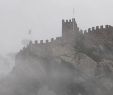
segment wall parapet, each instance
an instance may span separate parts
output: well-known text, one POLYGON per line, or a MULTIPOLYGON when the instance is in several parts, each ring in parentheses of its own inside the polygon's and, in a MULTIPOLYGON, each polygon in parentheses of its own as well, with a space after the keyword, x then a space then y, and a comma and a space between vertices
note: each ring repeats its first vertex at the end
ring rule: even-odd
POLYGON ((97 33, 98 35, 98 32, 106 32, 113 31, 113 27, 109 25, 107 25, 103 26, 103 25, 90 28, 89 28, 86 30, 79 30, 79 27, 78 27, 76 22, 74 18, 71 19, 67 20, 64 20, 63 18, 62 23, 62 37, 58 37, 44 40, 41 40, 37 41, 39 40, 31 41, 30 40, 29 44, 21 49, 20 52, 24 52, 22 51, 27 49, 26 48, 32 47, 31 48, 35 46, 36 46, 36 49, 39 45, 40 49, 42 47, 47 47, 45 46, 50 45, 55 42, 56 45, 57 41, 59 43, 63 37, 63 33, 64 34, 68 35, 66 37, 69 35, 67 34, 66 33, 67 30, 69 33, 72 33, 72 36, 74 34, 71 32, 74 32, 72 31, 70 32, 70 30, 72 30, 75 28, 76 31, 73 31, 76 33, 79 32, 85 34, 83 35, 87 34, 85 35, 92 33, 90 34, 97 33), (76 27, 73 27, 74 26, 76 27))
POLYGON ((57 38, 53 38, 44 40, 40 40, 30 41, 27 46, 24 47, 25 48, 28 46, 33 45, 44 45, 49 44, 55 41, 60 39, 62 37, 55 37, 57 38))
POLYGON ((75 19, 73 18, 71 19, 67 20, 69 19, 64 20, 63 18, 62 22, 64 24, 69 24, 76 23, 75 19))
POLYGON ((74 22, 70 19, 71 20, 64 20, 63 18, 62 23, 67 23, 65 24, 69 23, 71 23, 74 22))
POLYGON ((100 25, 102 26, 91 27, 93 28, 88 28, 88 30, 84 30, 84 34, 85 33, 98 32, 103 32, 105 29, 107 33, 107 30, 112 29, 113 29, 113 27, 110 25, 104 25, 106 26, 100 25))

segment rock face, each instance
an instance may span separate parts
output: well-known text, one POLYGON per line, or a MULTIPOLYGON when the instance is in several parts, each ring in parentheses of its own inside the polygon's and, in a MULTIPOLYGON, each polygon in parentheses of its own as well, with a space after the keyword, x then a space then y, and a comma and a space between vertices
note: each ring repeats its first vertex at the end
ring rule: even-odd
POLYGON ((35 43, 31 42, 17 54, 15 60, 15 64, 16 64, 13 70, 9 76, 1 82, 0 89, 0 95, 112 95, 113 83, 113 76, 112 78, 113 72, 113 37, 113 27, 108 25, 107 24, 104 28, 103 26, 90 29, 89 28, 87 32, 84 32, 84 33, 80 31, 74 18, 71 20, 62 21, 62 37, 59 37, 55 39, 51 39, 51 42, 46 41, 44 44, 41 40, 39 44, 36 40, 35 43))

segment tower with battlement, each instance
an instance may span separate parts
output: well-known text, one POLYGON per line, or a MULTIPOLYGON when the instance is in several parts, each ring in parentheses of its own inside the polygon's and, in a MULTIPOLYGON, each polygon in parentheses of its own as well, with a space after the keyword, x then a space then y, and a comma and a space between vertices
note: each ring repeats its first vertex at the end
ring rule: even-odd
POLYGON ((78 33, 79 29, 75 20, 75 18, 73 18, 69 20, 62 20, 62 36, 64 39, 68 39, 68 41, 71 37, 73 40, 73 38, 76 34, 77 31, 78 33))
POLYGON ((20 54, 18 55, 23 55, 29 53, 30 53, 40 56, 46 56, 52 54, 56 56, 62 55, 66 52, 68 55, 71 49, 72 50, 74 46, 77 39, 80 38, 81 35, 84 36, 85 40, 89 40, 88 41, 97 39, 97 40, 99 39, 101 43, 102 41, 102 39, 112 39, 113 35, 113 27, 109 25, 102 26, 98 26, 90 28, 89 29, 84 31, 79 29, 79 27, 77 25, 75 18, 73 18, 69 20, 62 20, 62 35, 61 37, 51 38, 50 42, 48 39, 46 41, 40 40, 42 41, 37 41, 37 40, 33 42, 31 40, 30 42, 27 46, 20 50, 20 52, 16 55, 20 54))
MULTIPOLYGON (((113 50, 113 26, 108 25, 102 26, 98 26, 90 28, 84 31, 85 30, 80 30, 74 18, 70 20, 62 20, 62 35, 61 37, 53 38, 50 40, 47 39, 46 41, 40 40, 42 41, 37 41, 37 40, 33 42, 31 40, 30 42, 27 46, 22 49, 16 54, 15 61, 16 67, 15 65, 16 74, 22 70, 23 71, 27 72, 29 77, 29 74, 33 74, 35 73, 37 77, 37 73, 36 71, 43 71, 43 67, 42 70, 40 68, 40 64, 43 64, 44 68, 46 67, 50 69, 54 66, 56 72, 56 64, 59 64, 58 66, 58 67, 61 66, 60 64, 66 64, 66 66, 70 68, 70 63, 73 67, 77 68, 76 71, 80 70, 79 69, 87 75, 88 74, 91 76, 95 75, 95 71, 98 71, 99 70, 96 64, 97 62, 100 63, 104 61, 103 58, 104 58, 108 59, 106 61, 113 59, 113 50), (29 72, 32 71, 33 71, 33 73, 29 72), (102 56, 102 57, 100 56, 101 54, 102 56)), ((67 70, 65 70, 62 72, 66 72, 67 74, 67 70)), ((44 73, 45 75, 45 71, 44 69, 44 73)), ((56 74, 55 77, 53 78, 56 78, 56 74)), ((24 74, 23 72, 24 76, 26 73, 24 74)), ((65 78, 64 76, 63 80, 65 78)), ((111 60, 110 63, 111 65, 111 60)))

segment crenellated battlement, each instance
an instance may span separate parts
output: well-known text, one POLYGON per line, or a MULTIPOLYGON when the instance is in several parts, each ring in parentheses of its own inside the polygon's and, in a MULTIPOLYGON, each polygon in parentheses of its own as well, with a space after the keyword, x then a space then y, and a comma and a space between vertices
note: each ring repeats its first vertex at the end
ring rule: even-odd
POLYGON ((38 45, 46 44, 50 43, 56 40, 58 38, 50 38, 52 39, 42 40, 38 40, 40 41, 35 40, 34 43, 32 40, 32 44, 40 44, 38 45))
POLYGON ((68 20, 64 20, 63 18, 62 23, 68 24, 73 23, 72 19, 68 20))
POLYGON ((71 26, 76 23, 75 19, 74 18, 67 20, 68 19, 64 20, 63 18, 62 22, 62 25, 71 25, 71 26))
POLYGON ((53 38, 45 40, 41 40, 37 41, 38 40, 32 41, 30 41, 28 45, 22 48, 20 51, 22 51, 28 47, 31 46, 35 46, 36 45, 40 47, 41 45, 41 47, 45 47, 47 45, 52 45, 50 44, 54 43, 54 41, 62 40, 61 39, 61 37, 55 37, 57 38, 53 38))
MULTIPOLYGON (((88 28, 88 30, 81 30, 78 32, 83 33, 85 34, 86 32, 86 34, 96 32, 109 32, 106 30, 108 30, 112 29, 113 31, 113 27, 109 25, 104 25, 106 26, 100 25, 102 26, 91 27, 93 28, 88 28)), ((28 44, 31 44, 44 45, 49 44, 55 41, 60 39, 61 38, 63 37, 55 37, 57 38, 53 38, 45 40, 38 40, 40 41, 35 40, 33 43, 33 41, 28 44)), ((70 20, 66 21, 68 20, 64 21, 67 23, 72 22, 72 20, 70 20)))
POLYGON ((110 35, 113 33, 112 33, 110 34, 110 31, 113 31, 113 27, 109 25, 107 25, 103 26, 103 25, 90 28, 89 28, 86 30, 79 30, 79 28, 78 28, 75 20, 74 18, 69 20, 64 20, 63 18, 62 23, 62 37, 58 37, 45 40, 41 40, 37 41, 38 40, 32 41, 30 41, 28 45, 24 47, 22 47, 24 48, 19 51, 22 52, 24 51, 22 50, 27 50, 27 48, 29 48, 33 49, 34 47, 37 48, 38 48, 43 51, 43 47, 44 48, 48 47, 48 45, 50 46, 55 45, 53 46, 58 45, 59 45, 59 42, 65 44, 66 44, 71 41, 74 41, 72 40, 76 37, 80 37, 76 35, 80 34, 79 33, 81 34, 82 32, 84 36, 86 35, 93 36, 94 33, 94 35, 97 34, 96 36, 100 33, 101 35, 105 33, 106 36, 108 32, 110 35), (92 35, 89 35, 90 34, 92 35))
POLYGON ((106 31, 107 33, 107 30, 112 29, 113 29, 113 27, 109 25, 104 25, 106 26, 100 25, 102 26, 91 27, 93 28, 88 28, 88 30, 84 30, 84 34, 85 33, 98 32, 102 32, 106 31))

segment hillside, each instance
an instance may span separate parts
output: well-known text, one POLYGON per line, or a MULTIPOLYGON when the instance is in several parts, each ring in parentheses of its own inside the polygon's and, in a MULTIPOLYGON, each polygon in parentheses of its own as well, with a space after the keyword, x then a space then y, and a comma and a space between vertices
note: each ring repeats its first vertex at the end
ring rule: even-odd
POLYGON ((62 20, 62 37, 59 37, 55 39, 51 38, 51 42, 46 41, 44 44, 41 40, 39 44, 36 40, 35 43, 31 42, 18 53, 16 54, 15 61, 15 66, 10 74, 5 78, 1 81, 0 88, 0 95, 112 95, 113 91, 113 58, 113 28, 112 26, 98 27, 90 29, 89 28, 87 32, 82 33, 79 29, 74 19, 67 21, 62 20))

